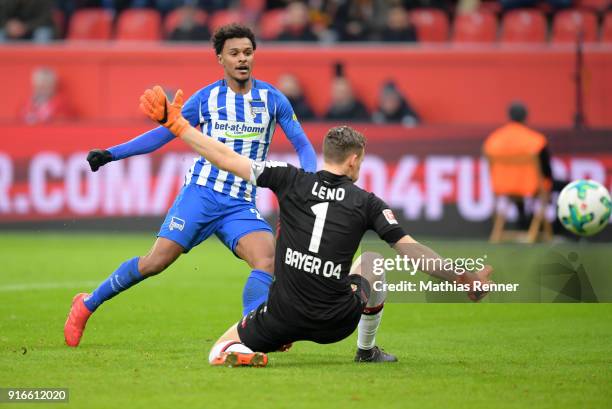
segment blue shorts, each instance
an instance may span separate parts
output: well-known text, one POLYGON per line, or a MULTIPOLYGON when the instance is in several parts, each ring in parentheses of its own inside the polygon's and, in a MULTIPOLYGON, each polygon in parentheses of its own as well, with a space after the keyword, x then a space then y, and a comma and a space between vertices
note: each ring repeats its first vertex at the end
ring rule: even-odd
POLYGON ((214 233, 228 248, 235 252, 235 248, 240 238, 254 231, 267 231, 272 233, 271 227, 260 215, 254 203, 232 197, 214 190, 194 183, 190 183, 182 188, 168 212, 157 236, 174 241, 183 247, 185 253, 205 240, 214 233))

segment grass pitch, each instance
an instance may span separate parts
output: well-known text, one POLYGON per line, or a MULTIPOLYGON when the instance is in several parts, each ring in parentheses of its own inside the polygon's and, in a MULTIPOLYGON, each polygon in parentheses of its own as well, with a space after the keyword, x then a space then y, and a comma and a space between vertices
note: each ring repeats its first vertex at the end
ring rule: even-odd
POLYGON ((0 404, 4 407, 145 408, 411 408, 612 408, 612 304, 388 304, 376 343, 399 356, 400 363, 384 365, 354 364, 352 360, 355 349, 355 335, 342 342, 326 346, 303 342, 296 344, 290 352, 271 354, 268 368, 212 368, 206 363, 210 343, 240 317, 242 287, 249 269, 214 239, 199 246, 158 277, 147 280, 102 306, 90 320, 80 347, 72 350, 64 345, 62 329, 72 296, 79 291, 90 291, 124 260, 146 252, 155 238, 147 235, 74 235, 24 234, 0 233, 0 387, 67 387, 71 391, 69 404, 0 404))

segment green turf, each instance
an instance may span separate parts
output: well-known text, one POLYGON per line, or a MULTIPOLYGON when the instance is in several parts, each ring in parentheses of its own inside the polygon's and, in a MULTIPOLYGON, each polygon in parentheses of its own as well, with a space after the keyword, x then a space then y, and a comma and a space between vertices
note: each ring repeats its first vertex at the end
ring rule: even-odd
POLYGON ((54 405, 0 404, 0 407, 149 408, 421 408, 604 408, 612 406, 612 304, 387 304, 378 343, 399 356, 400 363, 376 366, 352 364, 356 336, 330 346, 298 342, 290 352, 271 355, 269 368, 212 368, 207 365, 207 353, 212 341, 240 316, 242 285, 249 271, 216 241, 205 242, 161 275, 144 282, 101 307, 89 323, 82 345, 75 350, 64 346, 62 329, 71 298, 77 291, 90 290, 124 260, 147 251, 153 237, 141 235, 65 235, 1 233, 0 244, 0 387, 69 387, 71 403, 54 405))

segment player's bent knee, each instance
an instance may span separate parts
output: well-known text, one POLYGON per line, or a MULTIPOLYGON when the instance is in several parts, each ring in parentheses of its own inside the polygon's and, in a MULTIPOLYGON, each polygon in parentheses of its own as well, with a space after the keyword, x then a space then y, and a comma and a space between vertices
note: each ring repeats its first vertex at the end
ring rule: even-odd
POLYGON ((380 253, 372 252, 364 252, 356 259, 351 268, 351 274, 358 274, 368 281, 370 288, 370 293, 364 313, 376 313, 381 310, 386 298, 386 278, 384 268, 378 268, 383 264, 379 261, 384 259, 380 253))
POLYGON ((355 260, 351 267, 350 274, 357 274, 361 275, 365 278, 372 284, 373 279, 376 279, 377 276, 384 273, 384 269, 379 269, 379 264, 382 264, 378 260, 384 260, 383 256, 379 253, 373 252, 364 252, 355 260))

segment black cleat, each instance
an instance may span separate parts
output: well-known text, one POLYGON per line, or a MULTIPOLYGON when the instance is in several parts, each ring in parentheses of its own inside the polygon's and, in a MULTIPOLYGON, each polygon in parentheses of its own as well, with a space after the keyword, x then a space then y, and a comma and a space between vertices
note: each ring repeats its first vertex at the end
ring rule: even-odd
POLYGON ((366 350, 358 348, 354 360, 356 362, 371 362, 375 363, 388 362, 397 362, 398 360, 396 356, 385 352, 377 346, 374 346, 372 349, 366 350))

